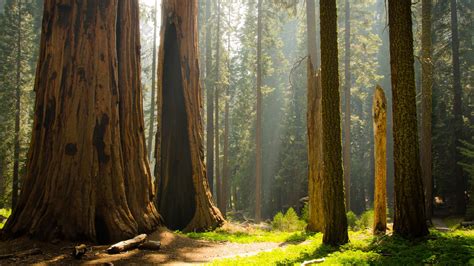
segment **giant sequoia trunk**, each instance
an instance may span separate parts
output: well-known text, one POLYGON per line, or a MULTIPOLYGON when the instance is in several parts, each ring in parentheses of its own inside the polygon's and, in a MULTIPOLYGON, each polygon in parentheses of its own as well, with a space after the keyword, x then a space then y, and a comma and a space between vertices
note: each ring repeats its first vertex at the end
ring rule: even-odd
POLYGON ((425 206, 427 219, 431 219, 432 212, 433 192, 432 161, 432 112, 432 97, 433 75, 433 64, 431 58, 432 49, 431 32, 431 18, 432 0, 422 0, 422 49, 422 105, 421 138, 421 162, 424 185, 425 197, 425 206))
POLYGON ((411 0, 389 0, 390 49, 393 104, 394 159, 395 165, 395 197, 394 220, 394 232, 405 237, 420 237, 428 234, 425 218, 424 197, 419 154, 417 130, 415 78, 414 65, 411 8, 411 0))
POLYGON ((202 142, 203 129, 200 112, 201 108, 201 93, 199 79, 199 71, 197 43, 197 0, 192 0, 185 2, 178 0, 165 0, 162 4, 162 15, 161 42, 159 54, 158 77, 161 81, 158 85, 158 126, 155 151, 156 163, 155 173, 157 178, 158 192, 157 205, 168 228, 189 231, 210 229, 221 225, 224 220, 219 210, 213 205, 206 175, 202 142))
POLYGON ((102 242, 115 241, 131 237, 139 233, 153 230, 159 221, 159 216, 151 201, 153 196, 150 170, 147 165, 142 107, 142 97, 140 84, 139 13, 137 0, 105 1, 73 1, 45 0, 40 55, 35 84, 36 100, 33 133, 29 155, 27 172, 19 203, 5 226, 5 232, 13 237, 26 234, 43 239, 61 238, 73 240, 86 239, 102 242))
POLYGON ((322 183, 321 175, 322 171, 321 156, 322 152, 321 139, 322 135, 321 104, 321 85, 320 72, 316 71, 319 67, 319 59, 317 55, 316 21, 315 8, 315 0, 307 0, 307 5, 306 10, 307 14, 308 52, 309 57, 308 61, 307 78, 307 117, 308 151, 308 161, 309 167, 308 171, 309 205, 309 213, 308 230, 312 231, 323 232, 323 210, 321 189, 322 183))
POLYGON ((380 233, 385 234, 387 227, 386 225, 387 221, 387 196, 386 189, 387 191, 386 176, 386 144, 387 122, 387 104, 385 95, 383 89, 377 85, 373 99, 373 115, 374 139, 375 175, 374 206, 374 221, 373 230, 376 235, 380 233))
POLYGON ((324 226, 324 230, 323 243, 333 245, 340 245, 348 242, 347 221, 345 210, 344 197, 343 173, 341 156, 342 152, 340 117, 340 108, 338 58, 337 29, 337 17, 336 0, 320 0, 321 42, 321 55, 322 115, 322 162, 323 166, 322 191, 324 226))

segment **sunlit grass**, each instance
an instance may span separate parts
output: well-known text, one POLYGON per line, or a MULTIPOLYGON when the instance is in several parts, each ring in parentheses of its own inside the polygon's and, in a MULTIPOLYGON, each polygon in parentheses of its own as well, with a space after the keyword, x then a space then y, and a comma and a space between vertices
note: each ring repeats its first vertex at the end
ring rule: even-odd
MULTIPOLYGON (((0 216, 2 216, 6 218, 8 218, 11 214, 11 209, 0 209, 0 216)), ((5 219, 2 223, 1 219, 0 218, 0 229, 2 229, 6 221, 5 219)))
POLYGON ((188 238, 215 241, 222 241, 246 244, 244 243, 267 242, 302 242, 314 238, 314 234, 308 233, 303 231, 293 232, 268 231, 256 229, 250 229, 246 232, 242 231, 233 231, 225 229, 219 229, 209 232, 196 233, 194 232, 185 234, 188 238))
POLYGON ((279 248, 269 252, 264 252, 248 257, 218 260, 211 264, 216 265, 298 265, 305 261, 316 259, 324 259, 323 265, 420 265, 429 264, 452 265, 466 265, 474 263, 474 230, 457 231, 445 233, 432 231, 430 236, 424 239, 413 242, 394 236, 373 237, 369 231, 357 232, 350 232, 351 242, 338 248, 322 245, 322 235, 318 234, 313 237, 311 242, 279 248))

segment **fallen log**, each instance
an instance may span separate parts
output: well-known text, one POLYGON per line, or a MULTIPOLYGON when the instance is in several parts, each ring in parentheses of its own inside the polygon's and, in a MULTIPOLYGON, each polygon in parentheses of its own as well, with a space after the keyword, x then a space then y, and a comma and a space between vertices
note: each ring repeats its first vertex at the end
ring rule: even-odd
POLYGON ((4 259, 13 258, 20 258, 28 256, 33 255, 41 254, 42 252, 39 248, 35 248, 33 249, 27 250, 9 254, 0 255, 0 260, 4 259))
POLYGON ((137 248, 139 245, 146 241, 147 237, 147 235, 146 234, 142 234, 135 237, 135 238, 124 241, 119 242, 113 245, 106 250, 110 254, 115 254, 133 249, 137 248))
POLYGON ((160 250, 161 246, 161 242, 159 241, 154 241, 148 240, 150 241, 145 241, 144 243, 140 244, 138 248, 142 250, 160 250))
POLYGON ((325 262, 325 258, 319 258, 321 259, 317 259, 306 261, 305 261, 301 264, 302 266, 311 265, 323 263, 325 262))
POLYGON ((464 227, 474 226, 474 221, 469 221, 465 222, 461 222, 461 226, 464 227))
POLYGON ((87 252, 87 246, 84 244, 80 244, 82 245, 75 246, 72 254, 75 259, 81 259, 83 255, 87 252))

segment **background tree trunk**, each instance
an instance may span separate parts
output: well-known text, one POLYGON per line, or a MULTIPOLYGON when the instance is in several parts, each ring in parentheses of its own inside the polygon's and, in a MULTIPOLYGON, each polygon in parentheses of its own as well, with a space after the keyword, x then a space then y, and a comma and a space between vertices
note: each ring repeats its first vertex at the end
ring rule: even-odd
POLYGON ((319 68, 319 61, 317 45, 315 6, 315 0, 307 0, 306 12, 307 18, 308 53, 309 57, 308 61, 307 78, 307 119, 308 141, 308 161, 309 167, 308 176, 309 182, 308 186, 309 190, 309 214, 308 229, 312 231, 323 232, 323 212, 321 188, 322 184, 321 174, 322 167, 321 160, 322 148, 321 143, 322 131, 321 108, 321 85, 320 72, 315 70, 319 68))
POLYGON ((380 86, 377 86, 373 99, 374 146, 375 146, 374 152, 375 156, 375 176, 374 207, 374 221, 373 230, 375 235, 380 233, 385 234, 387 228, 386 224, 387 222, 387 191, 386 175, 387 171, 386 168, 386 144, 387 124, 387 104, 385 94, 383 90, 380 86))
POLYGON ((213 192, 214 182, 214 85, 211 80, 212 60, 212 51, 211 47, 212 39, 212 23, 210 22, 211 16, 211 4, 212 0, 207 0, 206 3, 206 68, 206 83, 205 81, 206 89, 207 118, 206 131, 206 169, 210 191, 212 195, 213 192))
POLYGON ((162 4, 162 14, 161 43, 159 52, 158 77, 162 82, 158 84, 158 103, 159 119, 156 142, 156 167, 155 172, 158 182, 157 205, 168 227, 174 230, 194 231, 211 229, 220 226, 224 220, 219 210, 214 206, 206 177, 202 139, 203 130, 200 112, 201 108, 201 93, 199 79, 198 49, 196 44, 198 40, 197 27, 197 0, 192 0, 184 3, 179 0, 165 0, 162 4))
POLYGON ((262 33, 263 29, 262 22, 262 0, 258 0, 257 39, 257 86, 256 117, 256 176, 255 199, 256 204, 255 209, 255 220, 257 223, 261 221, 262 195, 262 93, 261 89, 262 85, 262 33))
POLYGON ((421 60, 422 68, 422 101, 421 150, 421 160, 422 172, 424 184, 425 200, 426 218, 430 220, 432 215, 433 189, 432 164, 432 97, 433 75, 431 23, 432 0, 422 0, 422 56, 421 60))
POLYGON ((20 147, 20 143, 21 105, 21 85, 22 81, 21 74, 22 69, 21 68, 22 46, 21 48, 22 40, 22 29, 21 25, 22 19, 22 2, 23 1, 19 0, 17 10, 18 8, 17 33, 17 43, 16 66, 16 77, 15 100, 15 123, 14 146, 14 164, 13 169, 12 192, 12 210, 16 207, 18 202, 19 186, 20 179, 19 176, 20 147))
POLYGON ((216 175, 216 183, 217 205, 220 210, 222 210, 222 177, 220 169, 220 144, 219 113, 219 100, 221 87, 220 70, 220 62, 221 30, 220 24, 221 22, 221 1, 217 0, 217 18, 216 51, 216 69, 215 92, 215 124, 214 128, 215 132, 214 134, 215 140, 215 159, 216 167, 215 171, 216 175))
POLYGON ((28 161, 27 173, 18 205, 3 230, 12 237, 27 234, 40 239, 87 239, 100 242, 118 241, 155 228, 159 221, 159 216, 152 203, 151 177, 146 156, 142 107, 141 102, 138 0, 111 1, 100 4, 95 1, 68 2, 49 0, 45 2, 40 54, 35 85, 36 97, 34 129, 28 161))
POLYGON ((454 143, 453 147, 454 169, 455 182, 456 208, 456 213, 462 215, 465 213, 466 205, 466 198, 465 193, 467 185, 463 170, 459 163, 462 159, 462 156, 458 148, 462 144, 460 142, 463 138, 463 125, 462 102, 462 88, 461 81, 460 58, 459 49, 460 43, 459 39, 457 7, 457 0, 450 0, 451 10, 452 53, 453 88, 454 92, 453 109, 454 143))
POLYGON ((413 46, 413 41, 411 11, 411 0, 389 0, 390 50, 393 102, 394 159, 395 163, 395 197, 394 220, 394 233, 408 238, 425 236, 429 233, 425 219, 424 198, 422 179, 420 165, 417 131, 416 108, 416 97, 413 46))
POLYGON ((158 5, 158 0, 155 0, 154 13, 153 43, 152 68, 152 82, 151 91, 150 108, 149 112, 150 112, 149 122, 148 137, 147 141, 148 141, 147 145, 148 157, 149 161, 152 161, 153 157, 153 140, 155 125, 155 112, 156 104, 155 100, 156 96, 156 77, 157 69, 156 71, 157 60, 156 55, 157 57, 157 43, 158 21, 158 17, 157 13, 158 5))
POLYGON ((345 102, 344 123, 344 146, 343 153, 344 175, 345 195, 346 211, 351 211, 350 201, 351 203, 351 175, 350 171, 351 159, 351 72, 350 68, 351 60, 351 35, 350 8, 350 4, 349 0, 345 0, 345 60, 344 58, 345 65, 345 77, 344 98, 345 102))
POLYGON ((333 245, 340 245, 348 242, 347 223, 344 200, 344 189, 343 178, 341 141, 340 110, 338 58, 337 29, 337 9, 335 0, 320 0, 321 42, 321 73, 322 95, 322 143, 323 175, 322 190, 324 225, 324 230, 323 243, 333 245))

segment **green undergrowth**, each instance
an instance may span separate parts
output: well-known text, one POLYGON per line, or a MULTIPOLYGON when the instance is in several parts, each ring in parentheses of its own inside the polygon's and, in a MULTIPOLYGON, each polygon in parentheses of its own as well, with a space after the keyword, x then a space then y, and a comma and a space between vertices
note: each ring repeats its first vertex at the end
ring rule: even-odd
POLYGON ((395 236, 373 237, 368 230, 357 232, 350 232, 350 243, 337 248, 322 245, 322 234, 313 235, 310 243, 293 244, 267 252, 263 252, 254 256, 220 260, 215 261, 211 265, 298 265, 305 261, 324 258, 323 265, 439 265, 474 265, 474 230, 455 231, 447 233, 432 231, 430 236, 422 240, 412 242, 395 236))
POLYGON ((185 234, 188 238, 213 241, 226 242, 240 243, 244 244, 246 243, 265 242, 290 242, 302 242, 307 240, 313 238, 313 234, 302 231, 294 232, 268 231, 257 229, 250 229, 246 231, 234 231, 226 229, 218 229, 214 231, 198 233, 194 232, 185 234))
MULTIPOLYGON (((11 209, 0 209, 0 216, 2 216, 6 218, 8 218, 11 214, 11 209)), ((0 218, 0 229, 2 229, 6 221, 7 220, 3 220, 3 218, 0 218)))

